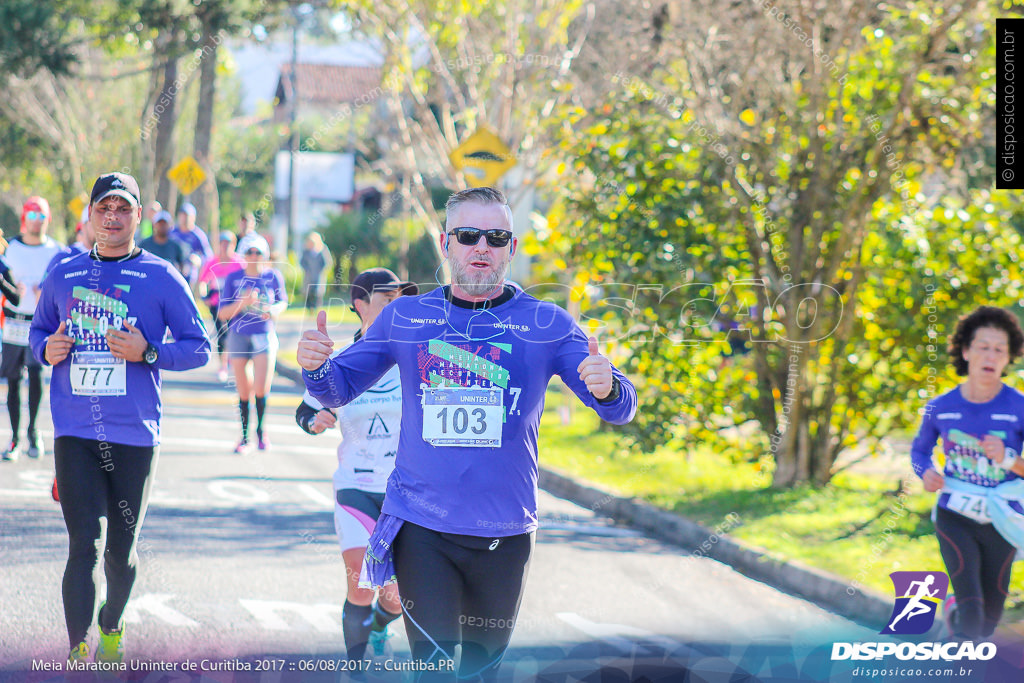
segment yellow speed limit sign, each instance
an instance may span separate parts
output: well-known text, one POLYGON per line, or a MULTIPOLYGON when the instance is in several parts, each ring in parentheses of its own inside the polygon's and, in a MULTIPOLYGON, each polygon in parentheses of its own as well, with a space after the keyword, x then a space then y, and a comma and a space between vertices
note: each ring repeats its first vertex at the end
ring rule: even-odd
POLYGON ((187 156, 167 172, 167 178, 174 182, 182 194, 189 195, 204 182, 207 176, 206 173, 193 157, 187 156))
POLYGON ((516 162, 509 149, 496 134, 485 128, 480 128, 450 153, 450 159, 454 167, 464 173, 469 184, 474 187, 490 186, 497 182, 516 162))

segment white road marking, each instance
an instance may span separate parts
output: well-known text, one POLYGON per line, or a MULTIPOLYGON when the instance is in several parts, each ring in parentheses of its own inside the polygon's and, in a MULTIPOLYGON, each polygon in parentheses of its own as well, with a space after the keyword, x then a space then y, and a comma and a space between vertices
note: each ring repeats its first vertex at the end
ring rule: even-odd
POLYGON ((658 645, 668 651, 673 651, 681 645, 673 640, 652 632, 635 627, 619 624, 605 624, 592 621, 575 613, 560 612, 555 615, 563 621, 593 638, 602 640, 621 650, 625 654, 629 654, 641 648, 647 654, 657 654, 653 649, 634 641, 639 640, 658 645))
POLYGON ((0 496, 7 496, 21 498, 46 498, 50 496, 50 491, 46 490, 32 489, 0 489, 0 496))
POLYGON ((51 468, 46 470, 35 470, 19 472, 18 476, 24 482, 26 486, 42 489, 49 492, 55 474, 51 468))
MULTIPOLYGON (((195 452, 196 455, 218 453, 229 455, 236 445, 237 441, 189 438, 185 437, 162 438, 161 449, 172 447, 198 447, 195 452)), ((335 456, 336 451, 326 448, 313 447, 289 444, 279 449, 289 453, 300 454, 326 455, 335 456)), ((273 431, 268 430, 269 435, 273 436, 273 431)))
POLYGON ((268 503, 271 499, 271 495, 265 490, 243 482, 224 480, 209 481, 207 485, 211 493, 231 501, 242 503, 253 504, 268 503), (237 493, 230 489, 237 489, 237 493))
POLYGON ((331 509, 334 505, 334 501, 319 489, 309 484, 298 484, 298 489, 320 507, 331 509))
POLYGON ((174 626, 193 627, 201 625, 165 603, 176 596, 168 594, 154 594, 134 595, 127 605, 124 612, 124 621, 131 623, 142 623, 141 613, 146 612, 166 623, 174 626))
POLYGON ((341 605, 319 604, 313 605, 284 601, 269 601, 245 599, 238 601, 259 623, 264 629, 289 631, 294 630, 309 630, 290 626, 277 612, 293 613, 320 632, 338 634, 341 629, 339 622, 334 620, 333 615, 341 616, 342 609, 341 605))

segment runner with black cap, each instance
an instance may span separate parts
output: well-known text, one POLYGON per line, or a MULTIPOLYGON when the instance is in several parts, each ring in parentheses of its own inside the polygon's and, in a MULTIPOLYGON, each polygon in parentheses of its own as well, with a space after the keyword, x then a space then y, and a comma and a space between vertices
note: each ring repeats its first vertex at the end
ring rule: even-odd
POLYGON ((42 438, 35 426, 43 391, 42 367, 32 356, 28 341, 28 335, 40 290, 49 263, 60 251, 62 246, 46 235, 52 215, 46 198, 34 196, 27 199, 22 208, 20 234, 10 241, 5 254, 11 277, 20 297, 16 304, 10 298, 4 306, 3 352, 0 356, 0 377, 7 379, 8 389, 7 407, 13 436, 3 456, 4 460, 16 460, 22 452, 19 437, 21 422, 21 384, 23 373, 28 377, 28 401, 27 450, 29 457, 40 458, 45 452, 42 438))
MULTIPOLYGON (((368 641, 377 656, 386 654, 387 625, 401 615, 397 584, 391 584, 381 590, 376 601, 373 590, 358 587, 358 581, 367 542, 381 511, 388 478, 393 470, 398 446, 402 393, 398 368, 393 366, 381 379, 355 400, 335 411, 325 408, 306 391, 296 413, 296 421, 303 430, 317 435, 338 424, 342 435, 337 451, 338 465, 333 477, 335 492, 335 526, 343 557, 347 580, 347 596, 342 615, 343 631, 349 660, 362 660, 368 641)), ((359 340, 385 307, 400 296, 419 294, 415 283, 401 281, 393 272, 385 268, 374 268, 361 272, 351 284, 352 309, 359 316, 361 327, 352 341, 359 340)))
POLYGON ((71 651, 69 661, 88 657, 87 635, 97 609, 94 570, 100 562, 100 543, 106 526, 106 545, 102 552, 107 598, 96 615, 100 631, 96 660, 110 662, 123 661, 124 649, 122 615, 134 583, 138 561, 135 546, 146 513, 160 439, 161 371, 193 369, 207 363, 211 347, 196 305, 183 277, 167 262, 135 246, 134 236, 142 214, 137 181, 129 175, 111 172, 96 179, 90 198, 90 219, 97 241, 90 251, 60 262, 45 280, 28 338, 36 360, 53 366, 50 400, 55 434, 54 455, 61 507, 69 536, 69 555, 63 579, 62 594, 71 651), (175 341, 163 343, 168 330, 175 341))

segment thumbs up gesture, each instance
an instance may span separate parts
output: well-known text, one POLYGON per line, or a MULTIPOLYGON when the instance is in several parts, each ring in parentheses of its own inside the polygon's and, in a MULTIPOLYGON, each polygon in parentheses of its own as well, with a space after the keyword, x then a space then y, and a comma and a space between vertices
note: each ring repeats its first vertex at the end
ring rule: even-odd
POLYGON ((51 335, 47 339, 45 350, 44 354, 47 362, 51 365, 56 365, 66 358, 74 344, 74 338, 66 334, 66 321, 62 321, 56 331, 51 335))
POLYGON ((315 330, 308 330, 304 332, 298 344, 297 359, 300 366, 311 372, 320 368, 328 359, 333 352, 334 343, 327 333, 327 315, 325 310, 319 310, 317 317, 317 326, 315 330))
POLYGON ((612 372, 611 365, 607 358, 600 354, 598 346, 598 339, 594 336, 590 336, 588 340, 588 357, 583 360, 578 367, 580 379, 585 383, 589 391, 598 399, 605 399, 612 391, 612 372))

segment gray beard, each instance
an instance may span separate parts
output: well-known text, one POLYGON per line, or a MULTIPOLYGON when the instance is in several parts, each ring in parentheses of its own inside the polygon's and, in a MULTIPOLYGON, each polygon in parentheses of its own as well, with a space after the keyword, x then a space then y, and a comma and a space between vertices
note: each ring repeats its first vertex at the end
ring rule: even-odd
POLYGON ((508 258, 501 262, 489 273, 476 273, 471 270, 468 265, 464 266, 452 262, 452 284, 457 286, 471 296, 482 296, 493 292, 499 284, 504 282, 509 263, 508 258))

